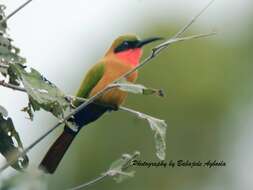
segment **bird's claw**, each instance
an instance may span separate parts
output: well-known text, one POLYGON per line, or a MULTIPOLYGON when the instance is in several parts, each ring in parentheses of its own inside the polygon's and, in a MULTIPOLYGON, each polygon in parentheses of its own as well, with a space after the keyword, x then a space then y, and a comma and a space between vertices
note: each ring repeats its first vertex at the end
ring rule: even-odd
POLYGON ((110 105, 109 110, 112 111, 118 111, 119 110, 119 106, 115 105, 110 105))

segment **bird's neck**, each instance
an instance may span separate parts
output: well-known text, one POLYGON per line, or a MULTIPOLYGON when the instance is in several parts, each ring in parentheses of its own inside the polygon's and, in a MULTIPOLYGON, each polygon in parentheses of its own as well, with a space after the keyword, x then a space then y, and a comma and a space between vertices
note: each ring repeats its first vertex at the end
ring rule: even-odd
POLYGON ((117 58, 125 62, 125 63, 135 67, 136 66, 139 64, 142 53, 142 52, 141 48, 136 48, 138 49, 132 49, 121 52, 115 54, 117 58))

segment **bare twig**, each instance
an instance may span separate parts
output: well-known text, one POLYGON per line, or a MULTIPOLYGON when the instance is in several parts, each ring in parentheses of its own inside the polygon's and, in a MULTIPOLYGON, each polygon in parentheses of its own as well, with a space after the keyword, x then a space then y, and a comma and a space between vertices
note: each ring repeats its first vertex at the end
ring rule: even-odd
POLYGON ((211 0, 202 10, 189 21, 186 25, 173 36, 173 38, 177 38, 183 34, 201 15, 208 9, 215 0, 211 0))
MULTIPOLYGON (((144 114, 140 112, 127 107, 121 106, 119 108, 120 110, 134 114, 134 115, 139 117, 140 114, 144 114)), ((145 115, 147 115, 146 113, 145 115)))
MULTIPOLYGON (((113 168, 109 168, 107 171, 96 178, 90 181, 78 186, 68 189, 69 190, 77 190, 84 189, 106 178, 106 177, 110 177, 119 175, 123 172, 121 171, 126 171, 128 169, 132 166, 132 161, 136 159, 140 154, 137 150, 133 155, 127 155, 126 161, 121 165, 120 164, 120 168, 116 170, 113 168)), ((121 156, 124 157, 124 155, 121 156)))
MULTIPOLYGON (((70 114, 61 120, 54 126, 47 131, 41 136, 36 140, 29 146, 20 153, 17 157, 10 161, 2 167, 0 168, 0 172, 4 170, 15 162, 18 158, 23 156, 36 145, 52 132, 62 124, 66 122, 72 115, 71 112, 70 114)), ((14 85, 3 82, 5 81, 0 81, 0 85, 15 90, 23 92, 27 92, 26 91, 24 88, 14 85)), ((138 111, 132 110, 132 109, 121 106, 120 105, 119 109, 133 113, 138 113, 138 111)), ((82 98, 73 96, 65 96, 68 98, 74 98, 78 100, 86 103, 89 99, 82 98)), ((97 104, 108 107, 110 107, 110 105, 108 105, 100 103, 95 103, 97 104)), ((107 89, 109 90, 118 86, 113 86, 109 88, 107 89)), ((80 111, 79 110, 76 109, 76 112, 80 111)), ((89 104, 88 102, 87 105, 89 104)))
MULTIPOLYGON (((110 84, 95 95, 89 99, 86 99, 86 101, 93 102, 94 100, 95 99, 99 97, 103 94, 107 92, 113 88, 116 88, 120 86, 116 84, 115 83, 127 77, 135 71, 139 69, 145 65, 147 63, 156 56, 157 56, 159 52, 163 50, 165 48, 170 47, 168 46, 174 43, 195 39, 207 37, 214 35, 217 33, 213 32, 212 33, 195 35, 179 38, 172 38, 160 44, 152 49, 152 52, 149 57, 148 57, 141 63, 133 69, 123 75, 114 81, 110 84)), ((15 90, 26 92, 26 91, 24 88, 4 82, 5 81, 0 81, 0 85, 15 90)), ((8 66, 2 65, 0 65, 0 67, 8 68, 8 66)), ((76 99, 80 99, 79 97, 75 97, 76 99)), ((74 96, 69 96, 72 97, 74 96)))
MULTIPOLYGON (((140 114, 144 114, 143 113, 132 109, 124 106, 119 106, 118 108, 119 110, 127 112, 133 114, 138 117, 139 117, 140 114)), ((84 102, 88 100, 89 99, 77 97, 68 95, 68 96, 65 97, 75 99, 81 102, 84 102)), ((111 108, 115 108, 110 105, 106 104, 105 104, 98 102, 94 102, 95 104, 111 108)), ((147 115, 146 113, 145 115, 147 115)))
POLYGON ((172 38, 168 40, 163 43, 160 44, 154 48, 153 49, 153 54, 158 55, 163 49, 167 48, 172 44, 176 42, 179 42, 195 39, 208 37, 218 34, 215 32, 211 32, 213 33, 202 34, 189 36, 185 37, 177 38, 172 38))
POLYGON ((7 69, 9 68, 9 66, 5 64, 1 63, 0 64, 0 68, 7 69))
POLYGON ((4 86, 4 87, 19 91, 25 92, 27 91, 23 88, 16 85, 11 84, 7 83, 3 80, 0 81, 0 86, 4 86))
MULTIPOLYGON (((176 38, 175 40, 175 36, 182 35, 196 20, 197 19, 193 19, 185 26, 174 36, 170 39, 164 43, 162 43, 163 45, 160 44, 154 48, 152 50, 151 54, 143 61, 137 66, 131 70, 127 72, 114 81, 96 94, 88 99, 87 101, 83 103, 64 118, 61 120, 56 124, 48 131, 42 135, 42 136, 29 146, 14 159, 13 158, 13 162, 9 162, 4 165, 4 166, 0 168, 0 173, 14 162, 20 157, 27 153, 27 152, 42 140, 64 122, 64 120, 68 120, 71 116, 75 114, 84 108, 98 98, 109 91, 111 89, 110 85, 113 83, 117 82, 127 77, 137 70, 141 68, 146 64, 156 57, 159 53, 170 45, 177 42, 182 41, 194 39, 208 36, 212 34, 214 34, 213 33, 206 35, 198 35, 181 38, 176 38)), ((198 14, 199 15, 204 11, 202 10, 193 18, 198 18, 198 14)))
POLYGON ((29 0, 27 1, 21 5, 6 17, 0 22, 0 24, 4 23, 5 22, 13 16, 27 5, 31 2, 33 1, 31 0, 29 0))
POLYGON ((108 173, 105 173, 92 180, 88 182, 78 186, 74 187, 70 189, 67 190, 76 190, 83 189, 96 183, 106 178, 107 177, 109 177, 108 173))
MULTIPOLYGON (((26 92, 25 88, 24 88, 14 85, 7 83, 6 82, 2 80, 1 82, 0 80, 0 86, 1 86, 22 92, 26 92)), ((89 99, 74 96, 72 95, 66 95, 65 97, 68 99, 75 99, 81 102, 85 102, 89 99)), ((136 113, 141 113, 137 111, 123 106, 119 106, 119 110, 126 111, 130 113, 132 113, 136 115, 136 113)), ((99 102, 95 102, 95 104, 107 107, 114 109, 114 107, 108 104, 103 104, 99 102)), ((118 86, 114 86, 112 87, 116 87, 118 86)))

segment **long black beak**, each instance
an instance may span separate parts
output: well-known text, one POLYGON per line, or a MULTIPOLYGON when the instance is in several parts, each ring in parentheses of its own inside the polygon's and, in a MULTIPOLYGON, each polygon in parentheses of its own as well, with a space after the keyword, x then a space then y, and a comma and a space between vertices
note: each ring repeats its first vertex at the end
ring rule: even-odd
POLYGON ((161 37, 150 37, 152 38, 147 38, 143 40, 141 40, 136 44, 136 48, 140 48, 147 44, 148 44, 155 41, 165 39, 161 37))

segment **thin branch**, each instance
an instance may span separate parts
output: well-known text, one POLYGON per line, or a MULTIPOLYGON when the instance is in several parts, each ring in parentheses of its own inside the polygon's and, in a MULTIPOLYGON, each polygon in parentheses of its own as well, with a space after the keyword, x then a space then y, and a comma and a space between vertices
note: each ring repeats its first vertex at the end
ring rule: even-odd
MULTIPOLYGON (((169 45, 179 42, 183 41, 190 40, 207 37, 207 36, 211 36, 217 34, 215 33, 210 33, 208 34, 204 34, 188 36, 189 37, 176 38, 172 37, 172 38, 163 43, 158 45, 152 49, 151 54, 141 63, 131 70, 127 72, 121 76, 117 79, 112 82, 112 83, 107 86, 109 86, 112 84, 117 82, 127 77, 144 66, 146 64, 156 57, 158 54, 160 52, 166 48, 170 46, 169 45), (164 46, 161 46, 162 45, 164 46)), ((99 94, 103 92, 107 87, 104 88, 104 89, 97 93, 99 94)))
POLYGON ((24 92, 25 92, 27 91, 23 88, 16 85, 11 84, 7 83, 3 80, 0 81, 0 86, 4 86, 4 87, 19 91, 24 92))
MULTIPOLYGON (((120 110, 134 114, 135 116, 139 116, 140 114, 144 114, 140 112, 126 107, 122 106, 119 107, 120 110)), ((147 115, 146 113, 145 115, 147 115)))
MULTIPOLYGON (((93 96, 89 98, 86 102, 83 103, 64 118, 62 119, 56 124, 48 131, 42 135, 42 136, 29 146, 25 149, 11 162, 6 163, 1 169, 0 167, 0 172, 1 172, 8 167, 17 160, 17 159, 25 154, 32 148, 42 140, 64 122, 64 120, 68 120, 71 116, 75 114, 84 108, 98 98, 109 91, 113 87, 110 87, 110 85, 123 79, 127 77, 137 70, 141 68, 146 64, 156 57, 159 53, 173 43, 180 41, 195 39, 199 36, 197 35, 193 38, 192 36, 187 38, 189 38, 190 39, 185 39, 188 37, 183 38, 179 38, 175 41, 171 40, 175 38, 174 36, 169 40, 166 42, 171 41, 165 45, 161 47, 158 47, 161 45, 159 45, 154 48, 153 48, 151 53, 144 61, 134 68, 121 76, 110 84, 109 84, 103 89, 93 96)), ((197 20, 195 19, 191 20, 186 26, 188 27, 183 27, 186 29, 181 29, 180 35, 181 35, 197 20)), ((201 36, 198 37, 199 39, 201 36)), ((200 11, 203 12, 203 10, 200 11)), ((197 14, 200 15, 200 13, 197 14)), ((206 37, 204 36, 202 36, 202 37, 206 37)))
POLYGON ((201 15, 210 7, 212 3, 214 3, 215 0, 211 0, 202 10, 189 21, 186 25, 173 36, 173 38, 177 38, 182 35, 182 34, 186 32, 187 29, 188 31, 188 29, 201 15))
MULTIPOLYGON (((148 57, 140 64, 133 69, 123 75, 116 80, 114 81, 102 90, 96 94, 94 99, 98 98, 100 96, 113 88, 115 88, 120 87, 116 84, 113 84, 127 77, 135 71, 139 69, 156 56, 159 54, 157 53, 161 51, 165 48, 174 43, 179 42, 196 39, 201 38, 209 37, 218 34, 215 32, 211 32, 213 33, 195 35, 179 38, 172 38, 160 44, 152 49, 152 52, 149 57, 148 57)), ((24 92, 26 92, 25 88, 20 87, 15 85, 10 84, 3 81, 0 81, 0 85, 5 87, 24 92)), ((83 101, 83 98, 71 96, 66 96, 71 98, 82 99, 83 101)), ((0 65, 0 67, 7 68, 8 68, 8 66, 2 65, 0 65)), ((86 101, 93 101, 93 96, 91 100, 86 99, 86 101)))
POLYGON ((9 66, 5 64, 1 63, 0 64, 0 68, 7 69, 9 68, 9 66))
POLYGON ((5 22, 13 16, 22 9, 26 6, 31 2, 33 1, 31 0, 29 0, 27 1, 21 5, 6 17, 0 22, 0 24, 4 23, 5 22))
POLYGON ((194 39, 203 38, 209 37, 218 34, 215 32, 211 32, 213 33, 201 34, 197 35, 193 35, 185 37, 177 38, 172 38, 168 40, 163 43, 160 44, 154 48, 153 49, 153 53, 156 55, 164 49, 169 47, 172 44, 176 42, 180 42, 194 39))
MULTIPOLYGON (((210 7, 212 3, 214 3, 215 0, 211 0, 201 11, 197 14, 185 25, 181 28, 182 29, 178 31, 175 35, 171 37, 168 41, 170 41, 179 37, 186 32, 195 21, 210 7)), ((159 50, 158 50, 155 52, 153 53, 159 54, 163 49, 168 48, 170 44, 169 44, 166 46, 160 47, 159 50)))
POLYGON ((29 146, 26 148, 15 157, 17 158, 12 158, 12 160, 11 160, 4 165, 0 168, 0 173, 10 166, 17 161, 18 158, 22 157, 30 150, 41 141, 52 132, 58 127, 62 124, 62 120, 61 122, 57 123, 54 127, 50 129, 41 136, 36 140, 29 146))
MULTIPOLYGON (((41 136, 36 140, 29 146, 20 153, 17 157, 10 161, 2 167, 0 168, 0 172, 1 172, 7 168, 15 162, 18 158, 23 156, 28 152, 36 145, 52 132, 68 119, 73 115, 71 114, 69 114, 69 115, 61 120, 52 128, 47 131, 41 136)), ((26 91, 24 88, 14 85, 3 82, 5 81, 0 81, 0 85, 11 89, 16 90, 23 92, 27 92, 26 91)), ((126 107, 120 106, 119 109, 122 110, 135 114, 139 112, 126 107)), ((80 101, 85 102, 89 99, 87 99, 84 98, 72 96, 71 97, 70 95, 65 97, 70 98, 74 98, 80 101)), ((95 103, 97 104, 108 107, 112 107, 110 105, 99 103, 95 103)), ((118 87, 116 86, 112 86, 109 90, 113 88, 118 87)))
MULTIPOLYGON (((24 88, 14 85, 7 83, 4 81, 0 81, 0 86, 1 86, 15 90, 22 92, 26 92, 25 88, 24 88)), ((138 115, 139 111, 134 110, 123 106, 118 106, 119 110, 125 111, 133 114, 138 115)), ((74 96, 72 95, 66 95, 65 97, 68 99, 75 99, 81 102, 85 102, 89 99, 74 96)), ((95 104, 106 107, 108 107, 113 109, 116 108, 108 104, 104 104, 99 102, 95 102, 95 104)), ((118 86, 114 86, 112 87, 116 87, 118 86)))
MULTIPOLYGON (((126 162, 119 166, 118 165, 116 170, 113 168, 109 168, 107 171, 96 178, 90 181, 85 183, 69 189, 67 190, 77 190, 84 189, 106 178, 107 177, 111 177, 119 175, 122 175, 124 171, 125 171, 131 167, 132 165, 132 161, 136 159, 140 154, 137 150, 134 154, 129 157, 124 157, 127 158, 126 162), (119 167, 121 168, 118 168, 119 167)), ((128 173, 124 173, 125 176, 128 173)), ((129 156, 128 154, 127 156, 129 156)), ((122 156, 123 158, 123 155, 122 156)))
POLYGON ((107 177, 109 177, 108 173, 105 173, 96 178, 88 182, 78 186, 74 187, 70 189, 67 190, 77 190, 87 188, 87 187, 92 185, 106 178, 107 177))
MULTIPOLYGON (((124 106, 119 106, 118 108, 119 110, 127 112, 136 115, 134 116, 139 116, 141 114, 145 114, 141 112, 140 112, 124 106)), ((74 96, 71 96, 69 95, 65 97, 75 99, 81 102, 84 102, 88 100, 89 99, 74 96)), ((95 104, 102 106, 112 108, 112 109, 115 107, 110 106, 112 105, 104 104, 99 102, 95 102, 95 104)), ((147 115, 146 113, 145 115, 147 115)))

